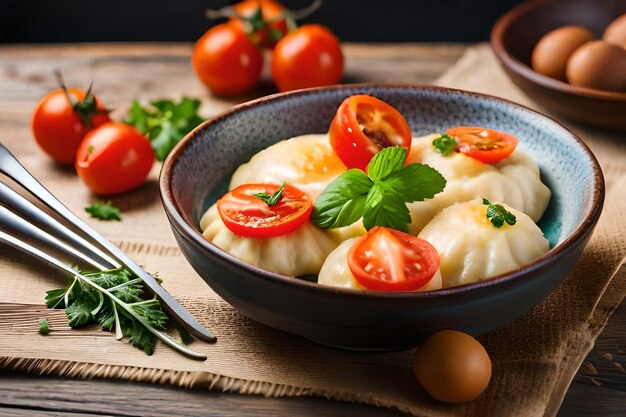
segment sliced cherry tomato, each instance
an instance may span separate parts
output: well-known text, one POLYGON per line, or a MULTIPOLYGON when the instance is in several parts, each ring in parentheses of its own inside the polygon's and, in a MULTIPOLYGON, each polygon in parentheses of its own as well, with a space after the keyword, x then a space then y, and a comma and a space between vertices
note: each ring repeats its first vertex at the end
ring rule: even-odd
POLYGON ((249 21, 245 22, 238 18, 232 18, 231 22, 240 26, 244 31, 251 30, 250 37, 253 43, 262 47, 272 49, 276 44, 288 31, 287 23, 283 16, 285 10, 280 4, 272 0, 245 0, 234 5, 233 8, 237 15, 247 19, 249 21), (262 11, 259 15, 259 9, 262 11))
POLYGON ((263 65, 263 56, 259 50, 250 40, 238 24, 224 23, 215 26, 207 31, 196 43, 192 55, 192 65, 195 72, 201 81, 214 92, 221 95, 236 95, 244 93, 256 85, 259 81, 263 65))
POLYGON ((61 89, 56 89, 44 97, 38 104, 32 118, 32 131, 38 145, 57 162, 64 164, 74 164, 78 147, 89 130, 110 121, 107 111, 93 95, 87 95, 85 91, 78 89, 69 89, 65 92, 61 89))
POLYGON ((409 150, 411 146, 412 136, 410 127, 402 115, 393 107, 383 101, 368 95, 354 95, 344 100, 339 107, 329 129, 330 144, 344 164, 349 168, 358 168, 365 171, 368 163, 377 152, 384 148, 392 146, 402 146, 409 150))
POLYGON ((496 163, 508 157, 515 149, 518 143, 518 139, 513 135, 503 132, 491 129, 480 127, 461 126, 446 130, 446 134, 455 138, 459 141, 456 150, 484 163, 496 163))
POLYGON ((374 227, 351 248, 347 256, 349 268, 357 281, 367 289, 383 291, 414 291, 423 287, 435 276, 440 264, 439 256, 435 248, 425 240, 396 230, 383 227, 374 227))
POLYGON ((76 157, 76 171, 85 184, 96 194, 114 194, 129 191, 143 184, 153 164, 155 157, 149 141, 134 128, 124 123, 109 122, 89 132, 79 147, 76 157))
POLYGON ((282 235, 295 231, 307 221, 313 208, 313 203, 307 194, 295 187, 286 184, 282 195, 276 204, 270 205, 253 194, 264 193, 271 195, 277 192, 280 187, 273 184, 244 184, 233 189, 217 201, 217 209, 223 222, 230 231, 239 236, 259 238, 264 238, 282 235))
POLYGON ((339 83, 343 70, 343 57, 338 40, 332 32, 323 26, 315 24, 308 24, 300 27, 287 34, 277 44, 272 53, 272 76, 279 90, 284 91, 335 84, 339 83))

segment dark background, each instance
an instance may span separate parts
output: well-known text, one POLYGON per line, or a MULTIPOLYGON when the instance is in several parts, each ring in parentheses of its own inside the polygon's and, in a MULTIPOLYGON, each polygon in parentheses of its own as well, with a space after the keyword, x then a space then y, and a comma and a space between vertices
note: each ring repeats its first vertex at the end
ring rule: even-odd
MULTIPOLYGON (((226 0, 203 1, 199 0, 0 0, 0 43, 132 41, 195 41, 216 21, 208 21, 203 12, 209 8, 215 9, 235 2, 226 0)), ((314 22, 326 25, 343 41, 392 42, 400 41, 413 42, 443 42, 487 40, 491 28, 499 16, 522 1, 516 0, 326 0, 321 8, 300 23, 314 22)), ((310 4, 311 0, 284 0, 280 2, 293 10, 310 4)))

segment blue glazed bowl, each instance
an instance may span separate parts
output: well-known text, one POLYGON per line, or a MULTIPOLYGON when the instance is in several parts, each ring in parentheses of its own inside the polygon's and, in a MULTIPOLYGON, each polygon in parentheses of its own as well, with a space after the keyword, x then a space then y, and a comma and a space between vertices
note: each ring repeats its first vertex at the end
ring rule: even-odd
POLYGON ((181 250, 193 267, 213 290, 242 313, 259 322, 331 346, 363 350, 409 349, 437 330, 451 328, 477 335, 506 324, 540 302, 560 284, 574 265, 589 239, 600 214, 604 198, 604 181, 599 165, 587 146, 571 132, 555 121, 524 107, 498 98, 456 90, 428 86, 344 85, 273 95, 240 105, 204 123, 180 142, 164 163, 160 178, 160 188, 163 205, 181 250), (326 132, 337 108, 343 99, 354 94, 369 94, 388 102, 405 116, 416 136, 437 132, 456 125, 478 125, 509 132, 520 138, 519 148, 533 157, 540 167, 543 180, 553 192, 551 203, 539 224, 551 243, 551 251, 525 267, 476 283, 437 291, 403 293, 367 292, 322 286, 299 279, 268 272, 242 262, 204 239, 199 228, 199 220, 204 210, 223 193, 234 170, 257 152, 278 141, 302 134, 326 132))

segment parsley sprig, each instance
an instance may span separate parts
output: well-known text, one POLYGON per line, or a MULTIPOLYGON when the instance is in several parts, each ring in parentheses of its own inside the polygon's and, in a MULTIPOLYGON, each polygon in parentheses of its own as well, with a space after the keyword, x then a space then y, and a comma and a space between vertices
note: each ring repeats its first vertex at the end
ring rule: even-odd
POLYGON ((42 335, 46 335, 50 332, 49 323, 47 319, 43 318, 39 320, 39 333, 42 335))
POLYGON ((455 150, 458 143, 456 139, 446 134, 443 134, 433 140, 432 145, 437 150, 444 156, 451 154, 455 150))
POLYGON ((100 201, 92 203, 92 205, 85 208, 85 211, 90 214, 91 218, 96 218, 105 221, 121 221, 121 214, 119 209, 113 205, 111 201, 104 202, 100 201))
POLYGON ((271 195, 265 192, 263 192, 255 193, 254 196, 262 200, 270 206, 272 206, 276 204, 281 198, 283 194, 285 186, 284 182, 279 189, 274 193, 271 195))
POLYGON ((500 204, 495 204, 491 203, 488 199, 484 198, 482 199, 483 205, 487 205, 488 207, 486 212, 486 216, 496 228, 500 228, 506 223, 512 226, 516 224, 516 216, 500 204))
POLYGON ((201 104, 200 100, 183 97, 179 103, 165 99, 151 101, 149 106, 142 106, 139 101, 134 100, 127 116, 126 122, 136 128, 149 139, 158 161, 163 161, 174 146, 188 133, 205 120, 197 114, 201 104))
POLYGON ((367 168, 367 174, 360 169, 350 169, 331 182, 321 195, 316 200, 312 215, 312 221, 322 228, 334 228, 348 226, 363 218, 364 227, 368 230, 375 226, 384 226, 406 232, 411 219, 406 203, 425 200, 433 197, 444 189, 447 181, 438 171, 428 165, 415 163, 403 167, 407 154, 407 148, 396 146, 383 149, 372 158, 367 168))
POLYGON ((143 285, 141 280, 125 267, 100 272, 86 273, 78 272, 68 279, 67 287, 48 291, 44 301, 49 308, 65 308, 69 326, 73 328, 94 324, 100 324, 102 328, 115 333, 116 338, 120 340, 127 336, 129 343, 143 350, 150 356, 154 351, 157 338, 179 352, 198 358, 202 356, 179 344, 163 333, 168 317, 161 307, 159 300, 155 298, 143 299, 143 285))

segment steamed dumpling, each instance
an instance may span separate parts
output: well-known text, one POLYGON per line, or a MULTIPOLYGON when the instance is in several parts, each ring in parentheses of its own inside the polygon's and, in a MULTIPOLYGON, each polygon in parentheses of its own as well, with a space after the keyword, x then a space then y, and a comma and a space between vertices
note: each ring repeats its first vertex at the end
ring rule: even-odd
MULTIPOLYGON (((354 277, 349 268, 347 260, 347 254, 351 247, 355 244, 359 237, 354 237, 343 242, 333 251, 330 254, 322 266, 321 270, 318 277, 318 283, 330 286, 366 290, 354 277)), ((438 270, 433 278, 423 287, 417 291, 428 291, 442 288, 442 280, 440 271, 438 270)))
POLYGON ((427 164, 439 171, 447 180, 446 189, 432 199, 407 205, 412 215, 411 233, 416 234, 442 209, 458 202, 468 201, 480 197, 504 203, 526 214, 535 222, 540 219, 548 205, 551 195, 549 188, 542 183, 538 166, 530 157, 518 150, 502 161, 495 164, 482 163, 462 153, 454 152, 450 155, 442 156, 432 145, 432 140, 440 135, 430 135, 413 140, 407 163, 417 162, 427 164))
POLYGON ((478 200, 456 204, 444 209, 428 223, 418 236, 430 243, 439 251, 440 265, 444 288, 480 281, 515 269, 529 263, 548 252, 549 244, 540 229, 529 216, 504 204, 501 204, 516 216, 516 222, 513 226, 506 224, 497 229, 486 216, 487 206, 478 200))
POLYGON ((240 166, 233 175, 230 184, 230 190, 245 183, 263 183, 280 184, 285 183, 294 186, 307 193, 314 201, 330 182, 346 170, 346 168, 329 144, 328 134, 311 134, 297 137, 279 142, 261 151, 252 157, 250 161, 240 166))
POLYGON ((255 238, 236 236, 223 224, 215 204, 205 212, 200 221, 200 226, 206 239, 232 255, 247 263, 269 271, 289 276, 305 275, 318 273, 327 256, 345 239, 365 233, 365 231, 360 224, 333 230, 323 230, 314 225, 309 221, 293 232, 280 236, 269 238, 255 238))

